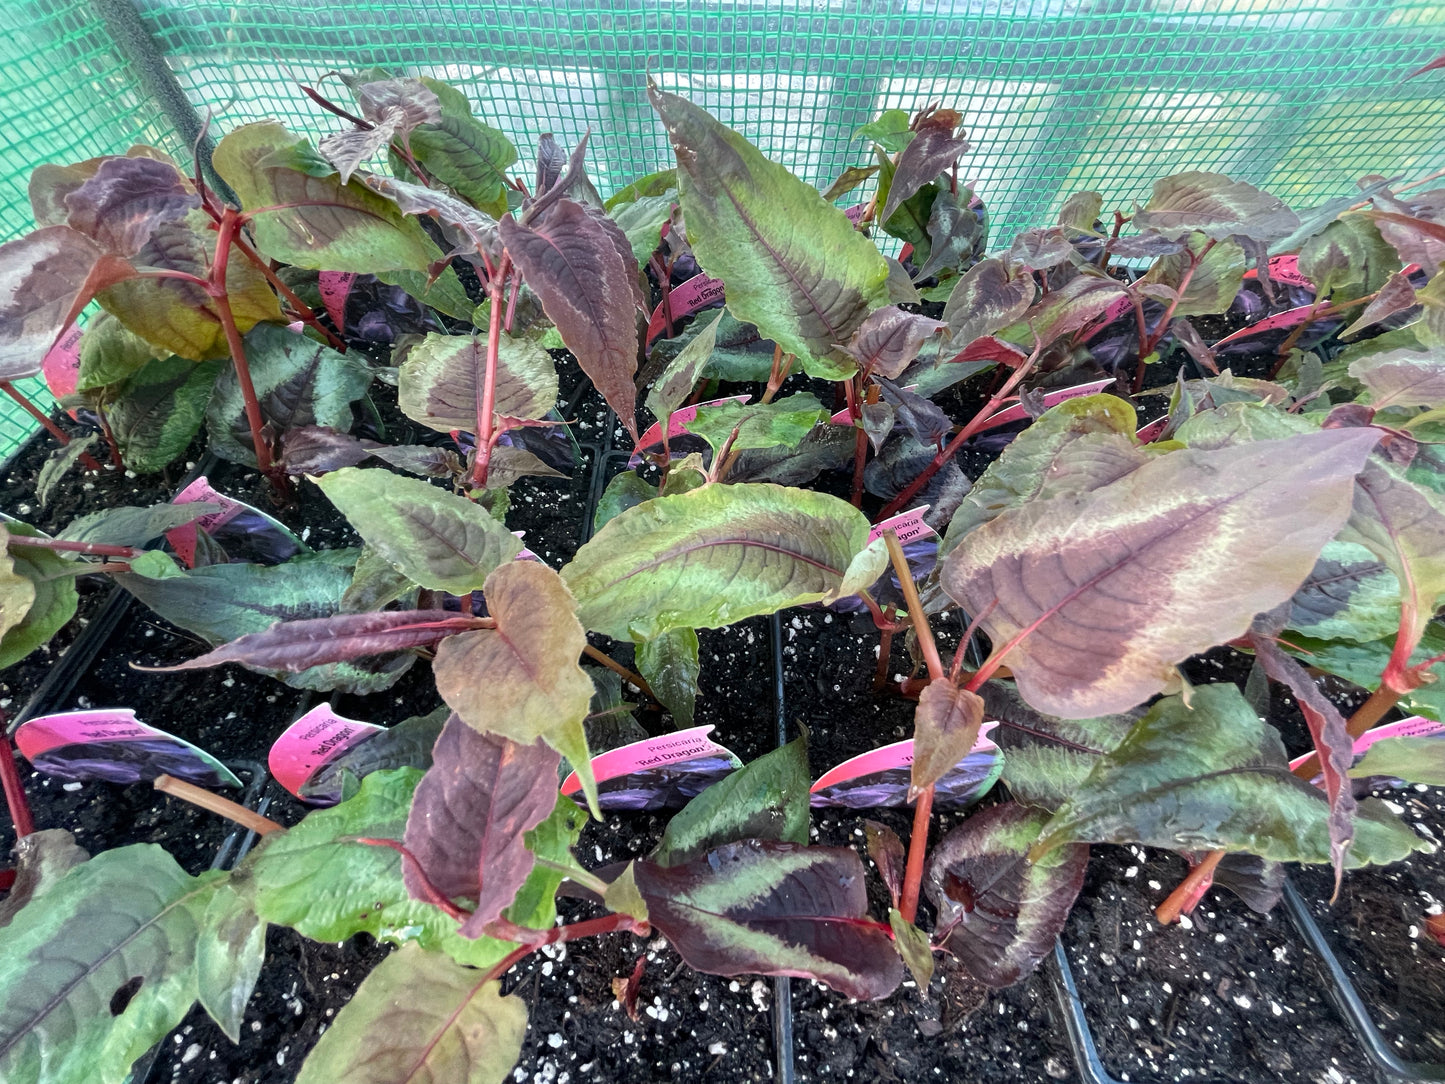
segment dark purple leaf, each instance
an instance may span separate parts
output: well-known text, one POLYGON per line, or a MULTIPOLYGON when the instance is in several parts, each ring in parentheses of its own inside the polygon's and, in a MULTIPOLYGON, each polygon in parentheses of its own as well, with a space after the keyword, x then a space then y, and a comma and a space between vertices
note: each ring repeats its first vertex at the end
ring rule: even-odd
POLYGON ((482 627, 482 619, 458 616, 444 616, 437 610, 350 614, 278 623, 263 632, 245 635, 204 655, 169 667, 148 668, 158 673, 206 668, 233 662, 254 668, 295 673, 315 666, 430 645, 458 633, 482 627))
POLYGON ((818 979, 848 996, 873 1000, 891 993, 902 979, 903 965, 885 925, 868 920, 864 867, 852 849, 809 847, 786 843, 746 840, 720 847, 683 865, 665 867, 641 860, 633 865, 636 886, 647 907, 648 919, 694 970, 726 976, 749 974, 778 975, 818 979))
MULTIPOLYGON (((544 821, 556 805, 559 755, 540 741, 525 745, 475 730, 454 714, 446 722, 434 748, 432 766, 417 786, 404 837, 405 846, 416 858, 430 883, 449 899, 464 897, 478 901, 476 908, 458 930, 469 939, 483 936, 487 924, 499 918, 511 903, 533 867, 535 857, 525 844, 524 833, 544 821)), ((403 870, 408 892, 416 899, 430 899, 415 868, 408 862, 403 870)))
POLYGON ((419 80, 412 78, 395 78, 367 82, 351 89, 364 118, 375 123, 394 118, 398 131, 408 133, 418 125, 425 123, 439 123, 442 116, 441 104, 437 95, 419 80))
MULTIPOLYGON (((895 431, 877 456, 868 463, 865 469, 865 486, 869 492, 886 500, 894 498, 926 468, 938 451, 937 445, 923 445, 909 433, 895 431)), ((937 530, 943 530, 969 492, 970 482, 958 466, 956 457, 951 457, 916 496, 916 502, 931 506, 924 520, 937 530)))
POLYGON ((295 476, 324 473, 361 463, 372 455, 358 438, 329 427, 312 425, 288 429, 280 435, 277 465, 287 473, 295 476))
POLYGON ((1025 313, 1023 318, 1028 322, 1041 344, 1045 346, 1072 334, 1098 317, 1116 300, 1126 294, 1123 286, 1113 279, 1099 274, 1081 274, 1042 298, 1025 313))
POLYGON ((1328 823, 1337 892, 1345 863, 1345 852, 1354 837, 1353 816, 1356 806, 1348 775, 1353 759, 1353 740, 1348 732, 1346 722, 1336 706, 1324 695, 1301 664, 1283 651, 1276 640, 1290 614, 1289 602, 1257 618, 1247 636, 1269 679, 1286 686, 1292 693, 1306 721, 1317 752, 1330 809, 1328 823))
POLYGON ((38 372, 46 352, 98 291, 136 273, 126 261, 106 254, 85 235, 66 226, 50 226, 0 246, 0 278, 7 286, 0 294, 0 380, 15 380, 38 372))
POLYGON ((1149 204, 1134 216, 1134 226, 1141 230, 1151 229, 1176 240, 1195 230, 1214 240, 1222 240, 1232 235, 1243 234, 1261 241, 1281 240, 1300 226, 1300 219, 1279 199, 1252 186, 1221 174, 1191 171, 1156 180, 1149 204))
POLYGON ((1027 229, 1017 235, 1010 248, 1008 255, 1009 261, 1027 270, 1047 270, 1064 262, 1074 255, 1075 250, 1061 227, 1027 229))
POLYGON ((1177 254, 1183 251, 1185 246, 1182 239, 1167 238, 1151 230, 1139 234, 1111 239, 1106 246, 1107 251, 1116 256, 1127 259, 1148 259, 1177 254))
POLYGON ((1368 303, 1357 319, 1339 333, 1340 339, 1349 339, 1363 330, 1413 306, 1417 301, 1416 293, 1407 276, 1402 270, 1391 275, 1374 299, 1368 303))
POLYGON ((393 201, 401 211, 408 214, 430 216, 436 220, 453 253, 464 256, 479 256, 485 252, 495 263, 500 254, 496 220, 461 200, 443 191, 381 175, 367 173, 359 178, 371 190, 393 201))
POLYGON ((1213 352, 1204 342, 1198 331, 1188 319, 1181 316, 1171 321, 1170 334, 1174 339, 1198 364, 1203 370, 1217 375, 1219 371, 1213 352))
POLYGON ((380 80, 351 87, 364 119, 372 123, 370 128, 359 127, 323 138, 318 145, 320 152, 339 172, 342 184, 348 183, 353 172, 363 163, 377 155, 396 138, 405 146, 411 133, 421 124, 438 124, 443 116, 438 96, 417 79, 404 78, 380 80))
POLYGON ((1000 259, 992 257, 981 261, 965 273, 953 290, 942 314, 950 329, 951 344, 955 350, 962 350, 981 337, 990 335, 1020 320, 1034 300, 1036 286, 1030 274, 1012 268, 1000 259))
POLYGON ((1100 193, 1088 190, 1075 193, 1066 200, 1059 212, 1057 224, 1067 230, 1092 233, 1102 208, 1103 198, 1100 193))
POLYGON ((896 421, 896 411, 892 404, 885 402, 863 404, 860 410, 859 424, 867 436, 875 455, 880 452, 896 421))
POLYGON ((188 211, 200 205, 200 198, 173 165, 150 158, 106 158, 93 176, 65 197, 69 225, 92 239, 109 253, 125 257, 134 256, 143 248, 158 225, 182 218, 188 211))
POLYGON ((1230 852, 1223 857, 1214 871, 1213 882, 1215 886, 1226 888, 1240 898, 1251 909, 1261 914, 1270 912, 1282 897, 1286 871, 1282 863, 1267 860, 1245 852, 1230 852))
POLYGON ((930 400, 916 393, 897 386, 885 378, 880 379, 884 399, 895 408, 895 424, 911 433, 920 444, 937 448, 953 429, 953 421, 930 400))
POLYGON ((859 326, 847 344, 839 344, 856 361, 862 371, 896 379, 918 355, 924 343, 947 325, 940 321, 917 314, 906 312, 896 306, 887 306, 873 311, 859 326))
POLYGON ((932 681, 921 693, 914 720, 914 751, 910 800, 940 779, 966 757, 975 744, 983 721, 984 703, 978 694, 959 687, 946 679, 932 681))
POLYGON ((1050 815, 1009 802, 975 813, 946 836, 932 852, 925 890, 939 911, 939 929, 950 929, 942 946, 957 956, 971 975, 993 988, 1006 988, 1032 972, 1054 945, 1082 885, 1088 858, 1088 844, 1071 843, 1050 852, 1034 864, 1027 859, 1028 848, 1037 840, 1050 815))
POLYGON ((930 245, 928 258, 914 277, 919 280, 926 279, 945 269, 966 266, 982 256, 987 237, 987 231, 982 212, 967 204, 969 194, 966 189, 962 194, 963 205, 951 191, 944 189, 934 199, 927 226, 930 245))
POLYGON ((1373 220, 1383 236, 1397 251, 1404 262, 1420 264, 1427 274, 1433 277, 1445 261, 1445 223, 1431 220, 1424 212, 1418 215, 1396 210, 1376 210, 1361 212, 1373 220))
POLYGON ((1091 492, 1031 502, 1009 510, 970 533, 968 545, 954 548, 943 565, 943 588, 970 613, 984 614, 982 625, 995 646, 1016 642, 1006 657, 1025 700, 1043 712, 1077 719, 1130 709, 1163 689, 1173 666, 1199 651, 1245 633, 1254 615, 1287 600, 1310 572, 1321 550, 1348 518, 1356 475, 1379 436, 1374 430, 1309 433, 1205 451, 1188 449, 1152 459, 1122 478, 1091 492), (1212 585, 1208 592, 1183 587, 1202 578, 1212 585))
POLYGON ((335 167, 343 185, 349 183, 353 173, 364 163, 368 162, 389 145, 397 130, 397 118, 386 118, 367 128, 353 128, 326 136, 319 141, 317 150, 335 167))
POLYGON ((634 287, 613 236, 580 204, 564 199, 554 204, 534 227, 524 226, 508 216, 500 222, 500 232, 507 249, 577 360, 636 441, 635 375, 638 349, 634 287))
POLYGON ((900 153, 884 209, 878 220, 887 223, 899 206, 946 170, 970 147, 963 134, 954 135, 960 117, 957 112, 945 108, 920 119, 916 127, 916 135, 900 153))
MULTIPOLYGON (((424 477, 442 478, 459 476, 463 471, 463 465, 457 453, 447 448, 419 445, 379 446, 369 442, 362 442, 368 453, 401 470, 424 477)), ((489 482, 508 464, 510 449, 499 446, 494 452, 489 482)))
POLYGON ((540 197, 549 191, 558 181, 567 165, 568 156, 555 139, 552 133, 545 133, 539 138, 534 190, 534 195, 540 197))
POLYGON ((897 835, 890 827, 865 819, 866 848, 870 858, 878 868, 881 877, 890 894, 893 906, 897 907, 906 866, 905 848, 897 835))

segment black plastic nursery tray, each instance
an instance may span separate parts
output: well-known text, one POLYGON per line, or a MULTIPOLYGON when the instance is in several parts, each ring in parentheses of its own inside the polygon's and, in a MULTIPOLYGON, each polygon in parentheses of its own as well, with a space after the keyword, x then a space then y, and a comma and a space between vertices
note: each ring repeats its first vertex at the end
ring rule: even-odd
MULTIPOLYGON (((1022 984, 995 994, 983 990, 942 959, 929 991, 905 987, 883 1003, 853 1003, 805 980, 731 980, 689 973, 660 938, 644 944, 622 934, 528 959, 508 980, 533 1006, 532 1024, 515 1080, 830 1080, 1031 1082, 1076 1079, 1088 1084, 1200 1082, 1445 1081, 1445 1058, 1407 1060, 1377 1031, 1378 1007, 1366 1006, 1330 941, 1292 884, 1274 914, 1258 917, 1231 896, 1210 895, 1188 926, 1158 927, 1149 904, 1185 871, 1181 860, 1127 848, 1097 848, 1088 884, 1050 961, 1022 984), (640 951, 647 956, 639 1023, 631 1023, 611 996, 610 978, 629 973, 640 951)), ((699 698, 699 722, 715 722, 718 739, 749 760, 808 727, 816 771, 865 748, 908 736, 913 705, 872 694, 876 638, 867 617, 805 608, 703 634, 703 674, 727 670, 729 677, 699 698)), ((135 1069, 134 1084, 289 1081, 321 1031, 387 949, 363 936, 342 945, 316 944, 282 928, 268 934, 268 961, 248 1012, 241 1047, 231 1046, 199 1008, 135 1069)), ((126 667, 151 622, 128 619, 130 596, 115 590, 37 688, 18 718, 104 701, 106 675, 126 667)), ((160 838, 192 870, 229 867, 245 853, 250 836, 143 788, 104 787, 108 838, 130 817, 145 823, 119 832, 121 842, 160 838)), ((583 407, 580 388, 567 408, 591 423, 569 504, 582 515, 572 538, 555 537, 550 564, 587 539, 605 482, 627 464, 612 415, 583 407)), ((588 827, 579 849, 585 861, 622 859, 648 848, 662 821, 643 813, 588 827)), ((226 694, 234 704, 263 705, 270 738, 310 705, 311 696, 236 670, 226 694)), ((246 802, 289 824, 305 811, 265 776, 260 747, 236 764, 249 783, 246 802)), ((389 695, 336 699, 339 712, 392 723, 405 715, 400 686, 389 695)), ((814 817, 818 842, 862 848, 862 817, 830 810, 814 817)), ((48 792, 46 820, 63 819, 68 807, 48 781, 32 775, 30 792, 48 792)), ((907 810, 868 811, 906 836, 907 810)), ((230 667, 184 677, 220 683, 231 681, 230 667)), ((958 818, 941 815, 939 834, 958 818)))

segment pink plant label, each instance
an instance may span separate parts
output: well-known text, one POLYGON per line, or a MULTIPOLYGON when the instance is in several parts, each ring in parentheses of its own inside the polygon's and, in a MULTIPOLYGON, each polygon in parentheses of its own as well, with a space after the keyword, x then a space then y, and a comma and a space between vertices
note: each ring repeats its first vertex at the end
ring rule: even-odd
MULTIPOLYGON (((1045 409, 1068 400, 1098 393, 1114 384, 1115 379, 1111 377, 1076 386, 1047 392, 1043 398, 1045 409)), ((990 416, 983 425, 985 429, 991 428, 1028 418, 1028 414, 1022 403, 1017 403, 990 416)))
MULTIPOLYGON (((600 754, 592 760, 592 770, 598 786, 599 805, 605 809, 656 809, 680 805, 741 766, 741 761, 732 752, 708 738, 714 726, 704 725, 634 743, 600 754)), ((582 787, 578 774, 574 771, 564 780, 561 790, 564 795, 580 799, 582 787)))
POLYGON ((358 274, 329 271, 322 271, 319 275, 319 290, 326 310, 338 332, 345 334, 345 310, 350 291, 358 274))
MULTIPOLYGON (((1419 716, 1414 716, 1369 730, 1354 740, 1352 752, 1354 757, 1359 758, 1374 744, 1382 739, 1409 737, 1430 737, 1441 736, 1445 741, 1445 724, 1419 716)), ((1314 754, 1307 753, 1290 760, 1290 769, 1296 769, 1314 754)), ((1322 781, 1322 776, 1316 776, 1314 781, 1318 786, 1322 781)))
POLYGON ((1445 733, 1445 723, 1419 716, 1415 716, 1389 724, 1371 729, 1354 741, 1353 751, 1355 755, 1362 755, 1373 743, 1386 738, 1415 737, 1429 737, 1445 733))
MULTIPOLYGON (((710 740, 710 724, 639 742, 600 754, 591 761, 602 809, 644 810, 679 806, 742 765, 730 750, 710 740)), ((908 740, 856 757, 827 772, 812 788, 812 805, 860 808, 906 804, 912 758, 912 741, 908 740)), ((987 721, 973 751, 937 784, 935 802, 940 808, 960 808, 976 800, 996 781, 1003 767, 998 747, 985 736, 997 723, 987 721)), ((562 793, 581 802, 582 783, 575 771, 562 783, 562 793)))
MULTIPOLYGON (((1316 285, 1299 271, 1298 264, 1298 256, 1294 254, 1271 257, 1267 264, 1270 280, 1314 290, 1316 285)), ((1244 280, 1258 279, 1258 268, 1251 268, 1244 273, 1244 280)))
POLYGON ((188 567, 195 568, 202 531, 225 549, 231 558, 275 565, 307 549, 302 540, 278 521, 252 506, 220 494, 211 487, 206 477, 201 476, 174 498, 175 504, 208 503, 219 505, 219 510, 172 529, 166 535, 167 540, 188 567))
MULTIPOLYGON (((542 563, 542 559, 536 554, 524 545, 522 549, 513 560, 527 560, 542 563)), ((512 533, 520 540, 524 540, 525 536, 525 531, 512 531, 512 533)))
MULTIPOLYGON (((828 771, 812 785, 810 802, 815 807, 869 808, 907 805, 913 758, 913 740, 908 739, 854 757, 828 771)), ((935 808, 959 809, 971 804, 984 794, 999 778, 1003 764, 999 748, 986 736, 998 723, 986 720, 972 751, 935 784, 935 808)))
POLYGON ((844 209, 845 216, 856 226, 861 222, 867 209, 867 204, 855 204, 844 209))
MULTIPOLYGON (((684 435, 688 432, 686 425, 696 419, 698 411, 702 408, 722 405, 730 403, 745 404, 751 400, 751 395, 746 393, 735 396, 721 398, 684 407, 672 413, 668 420, 668 440, 684 435)), ((639 452, 652 447, 663 442, 661 423, 655 423, 641 435, 636 446, 639 452)), ((629 466, 634 466, 642 460, 640 454, 635 454, 629 462, 629 466)))
MULTIPOLYGON (((670 291, 667 302, 671 309, 672 320, 677 321, 724 297, 724 287, 722 281, 703 274, 698 274, 670 291)), ((661 302, 651 315, 647 332, 647 340, 649 344, 665 331, 666 324, 664 306, 661 302)))
POLYGON ((68 712, 34 718, 21 725, 14 735, 17 747, 39 772, 68 781, 98 780, 126 784, 155 779, 163 773, 206 787, 241 787, 241 781, 214 756, 174 735, 140 722, 132 709, 121 708, 68 712))
POLYGON ((1169 421, 1168 413, 1148 423, 1139 429, 1136 434, 1136 439, 1145 444, 1151 443, 1163 433, 1169 421))
POLYGON ((42 361, 42 372, 48 388, 57 399, 74 394, 77 388, 80 364, 80 345, 82 334, 80 327, 73 324, 47 352, 42 361))
POLYGON ((347 719, 336 714, 328 704, 321 704, 298 719, 273 744, 268 757, 268 766, 273 777, 290 793, 313 804, 322 804, 302 795, 302 788, 321 768, 347 750, 374 736, 385 728, 369 723, 347 719))
POLYGON ((1113 322, 1126 312, 1132 309, 1133 303, 1130 295, 1126 294, 1112 301, 1095 323, 1095 327, 1103 327, 1113 322))
POLYGON ((1219 340, 1213 344, 1215 348, 1260 334, 1266 331, 1292 328, 1304 322, 1321 307, 1313 303, 1268 316, 1219 340))
POLYGON ((906 545, 917 540, 936 537, 936 533, 924 520, 924 515, 930 509, 928 504, 900 513, 876 524, 870 530, 868 541, 873 542, 890 529, 896 533, 900 543, 906 545))
POLYGON ((227 523, 249 507, 217 492, 211 487, 206 476, 200 476, 174 498, 172 503, 178 504, 197 503, 212 503, 220 505, 220 510, 203 516, 194 521, 174 528, 166 533, 166 539, 188 568, 194 568, 198 544, 198 530, 204 530, 208 533, 227 523))

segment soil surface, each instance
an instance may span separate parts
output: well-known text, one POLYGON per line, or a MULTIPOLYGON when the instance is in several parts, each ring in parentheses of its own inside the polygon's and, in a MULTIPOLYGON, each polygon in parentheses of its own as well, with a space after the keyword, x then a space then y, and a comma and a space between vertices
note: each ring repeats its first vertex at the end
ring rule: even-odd
MULTIPOLYGON (((1293 876, 1334 953, 1339 957, 1387 1045, 1403 1060, 1445 1065, 1445 948, 1425 930, 1425 918, 1445 910, 1445 852, 1444 848, 1432 854, 1415 854, 1408 863, 1350 871, 1342 882, 1339 899, 1332 907, 1328 902, 1334 883, 1326 870, 1303 869, 1293 876)), ((1445 842, 1445 789, 1414 786, 1401 789, 1380 788, 1372 792, 1400 810, 1401 816, 1423 836, 1439 845, 1445 842)))
MULTIPOLYGON (((1212 892, 1189 925, 1161 929, 1151 910, 1185 873, 1182 858, 1099 846, 1064 940, 1105 1065, 1119 1081, 1372 1081, 1373 1071, 1324 994, 1324 981, 1283 915, 1257 916, 1231 896, 1212 892)), ((536 953, 507 976, 506 985, 530 1004, 530 1027, 513 1080, 563 1084, 575 1081, 763 1081, 775 1078, 772 981, 698 975, 659 937, 611 936, 536 953), (615 1000, 611 980, 631 974, 639 956, 647 957, 635 1023, 615 1000)), ((1073 1079, 1075 1067, 1047 970, 1001 993, 982 989, 943 960, 926 994, 909 981, 891 999, 852 1003, 809 981, 791 981, 797 1080, 957 1081, 1018 1084, 1073 1079)), ((287 929, 269 931, 267 964, 249 1006, 241 1045, 232 1045, 199 1008, 158 1049, 136 1084, 285 1084, 360 981, 390 948, 362 935, 340 945, 310 943, 287 929)), ((229 761, 262 761, 276 735, 313 702, 313 696, 234 667, 161 676, 131 669, 193 657, 204 646, 136 605, 105 652, 52 710, 123 705, 229 761)), ((1441 999, 1444 951, 1410 930, 1445 897, 1439 856, 1397 870, 1351 874, 1331 933, 1402 1056, 1442 1060, 1440 1027, 1427 1014, 1441 999)), ((850 756, 909 736, 915 705, 893 692, 873 692, 879 636, 867 615, 808 608, 781 614, 785 725, 790 738, 807 726, 813 777, 850 756)), ((32 774, 26 779, 39 827, 66 825, 92 851, 143 841, 163 843, 192 873, 208 867, 229 825, 142 787, 63 784, 32 774)), ((508 522, 551 567, 565 563, 589 533, 590 512, 606 478, 624 466, 627 441, 601 401, 573 374, 563 374, 564 417, 573 421, 582 463, 570 480, 525 479, 514 488, 508 522)), ((715 724, 714 738, 748 761, 777 745, 770 623, 756 618, 703 636, 697 722, 715 724)), ((51 506, 37 515, 24 488, 45 456, 29 452, 6 473, 0 504, 51 530, 101 503, 144 504, 167 498, 179 481, 75 476, 58 486, 51 506)), ((302 483, 291 501, 277 506, 257 473, 223 464, 209 475, 217 489, 270 511, 318 547, 354 545, 357 539, 315 487, 302 483)), ((577 853, 595 867, 646 853, 659 839, 666 818, 652 814, 613 815, 586 828, 577 853)), ((438 703, 426 664, 418 664, 393 690, 373 696, 332 698, 341 714, 385 724, 431 710, 438 703)), ((812 820, 816 842, 863 849, 863 816, 819 809, 812 820)), ((1250 660, 1224 648, 1190 664, 1191 681, 1245 681, 1250 660)), ((70 641, 10 672, 0 694, 18 706, 70 641)), ((1308 741, 1296 708, 1276 691, 1274 720, 1293 749, 1308 741)), ((942 404, 952 414, 972 413, 987 397, 987 386, 970 380, 942 404)), ((379 400, 388 441, 434 440, 379 400)), ((306 810, 271 782, 267 815, 293 824, 306 810)), ((899 635, 883 671, 893 680, 915 668, 899 635)), ((934 620, 946 656, 963 632, 957 613, 934 620)), ((83 619, 92 619, 110 587, 83 582, 83 619)), ((912 817, 903 809, 870 813, 906 839, 912 817)), ((959 462, 972 478, 996 452, 968 450, 959 462)), ((1444 808, 1435 793, 1419 798, 1438 837, 1444 808)), ((595 913, 588 905, 564 899, 559 908, 569 920, 595 913)), ((874 913, 886 913, 888 897, 875 876, 870 885, 874 913)), ((935 841, 962 817, 940 813, 932 826, 935 841)), ((630 647, 603 643, 618 660, 630 664, 630 647)), ((847 493, 847 479, 834 476, 820 488, 847 493)), ((638 719, 653 731, 668 725, 653 712, 638 719)), ((1301 878, 1301 891, 1320 896, 1317 882, 1301 878)), ((1150 383, 1173 380, 1156 365, 1150 383)), ((0 834, 0 850, 13 842, 7 825, 0 834)), ((782 393, 811 386, 799 376, 782 393)))

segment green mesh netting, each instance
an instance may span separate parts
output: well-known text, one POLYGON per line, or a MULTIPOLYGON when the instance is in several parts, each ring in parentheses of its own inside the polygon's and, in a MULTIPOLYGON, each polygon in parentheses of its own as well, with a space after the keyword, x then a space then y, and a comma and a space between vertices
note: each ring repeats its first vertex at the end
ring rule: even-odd
MULTIPOLYGON (((1145 197, 1155 177, 1186 169, 1215 170, 1261 185, 1298 207, 1346 192, 1365 173, 1418 177, 1445 165, 1445 71, 1404 82, 1406 73, 1445 52, 1445 2, 1436 0, 772 0, 759 3, 416 0, 0 0, 0 60, 9 174, 0 183, 0 240, 29 227, 25 182, 30 165, 122 150, 132 141, 155 142, 183 158, 198 126, 190 107, 213 114, 218 131, 268 115, 315 135, 336 126, 296 91, 292 79, 317 80, 325 71, 376 65, 462 84, 483 117, 512 136, 524 156, 544 130, 571 144, 590 126, 598 136, 589 163, 602 192, 671 162, 667 143, 646 102, 646 76, 694 98, 808 180, 823 186, 864 154, 852 131, 884 108, 912 109, 936 101, 961 110, 974 148, 960 170, 988 204, 995 240, 1043 221, 1072 190, 1095 188, 1109 207, 1145 197)), ((0 405, 0 435, 21 436, 30 428, 0 405)))

